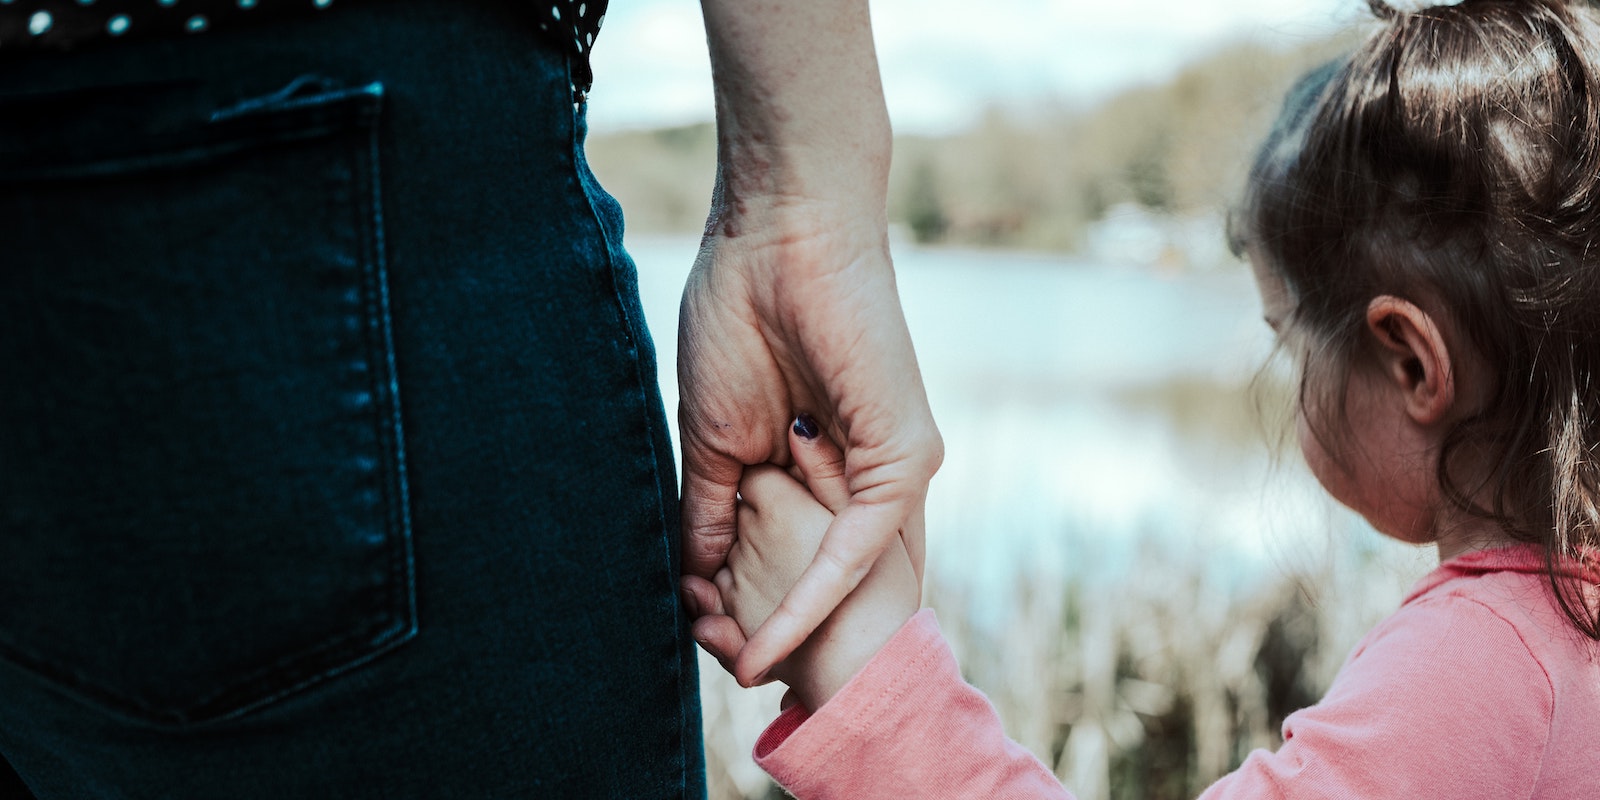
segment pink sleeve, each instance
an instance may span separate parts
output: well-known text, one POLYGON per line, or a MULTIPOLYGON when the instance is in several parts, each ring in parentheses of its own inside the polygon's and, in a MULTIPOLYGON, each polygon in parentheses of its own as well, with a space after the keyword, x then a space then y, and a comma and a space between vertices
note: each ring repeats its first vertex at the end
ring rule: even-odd
POLYGON ((933 611, 925 609, 914 616, 852 681, 812 716, 798 705, 783 713, 761 736, 755 750, 755 761, 800 800, 902 798, 1003 799, 1052 798, 1071 800, 1071 796, 1038 760, 1006 737, 997 713, 982 694, 963 681, 952 653, 940 635, 933 611))
POLYGON ((1285 742, 1276 752, 1254 751, 1237 771, 1219 780, 1202 795, 1202 800, 1240 800, 1244 798, 1362 798, 1370 800, 1435 797, 1457 800, 1516 800, 1530 797, 1548 740, 1554 693, 1550 680, 1515 628, 1489 607, 1469 599, 1448 596, 1407 606, 1373 630, 1345 664, 1323 701, 1289 716, 1284 723, 1285 742))
MULTIPOLYGON (((1455 800, 1529 798, 1547 747, 1554 695, 1550 680, 1515 628, 1489 607, 1469 599, 1446 597, 1407 606, 1376 628, 1350 658, 1321 703, 1291 715, 1284 724, 1285 742, 1276 752, 1254 751, 1240 768, 1208 788, 1201 800, 1311 799, 1449 797, 1455 800)), ((794 706, 768 727, 756 746, 755 761, 801 800, 832 798, 1071 798, 1042 764, 1005 737, 998 716, 982 695, 964 682, 930 610, 914 617, 844 689, 813 716, 794 706)))

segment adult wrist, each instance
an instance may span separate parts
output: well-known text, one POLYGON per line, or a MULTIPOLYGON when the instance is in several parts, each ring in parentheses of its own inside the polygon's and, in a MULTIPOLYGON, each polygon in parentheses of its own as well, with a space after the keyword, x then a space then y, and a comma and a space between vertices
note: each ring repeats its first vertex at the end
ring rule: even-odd
POLYGON ((858 204, 883 205, 886 198, 893 143, 886 111, 874 114, 864 110, 837 120, 802 119, 771 109, 739 114, 719 106, 718 119, 718 182, 744 198, 852 198, 858 204), (770 114, 784 119, 759 119, 770 114))
POLYGON ((742 197, 762 196, 823 198, 864 192, 885 195, 892 137, 877 64, 866 0, 777 0, 760 4, 743 0, 702 0, 713 73, 719 142, 719 178, 742 197))

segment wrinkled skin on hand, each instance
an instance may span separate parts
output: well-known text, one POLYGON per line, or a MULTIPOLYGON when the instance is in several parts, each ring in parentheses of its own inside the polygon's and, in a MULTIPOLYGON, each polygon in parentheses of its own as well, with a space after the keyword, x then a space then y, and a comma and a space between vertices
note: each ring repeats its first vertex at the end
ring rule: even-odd
POLYGON ((680 431, 683 452, 684 572, 709 579, 723 564, 736 536, 736 491, 747 465, 789 463, 787 431, 796 412, 807 412, 844 450, 849 502, 831 524, 814 560, 773 614, 741 650, 732 670, 741 683, 751 685, 802 642, 859 582, 881 553, 906 529, 905 544, 920 577, 923 551, 920 520, 927 484, 942 459, 942 443, 933 422, 896 291, 881 208, 859 213, 832 203, 769 198, 749 206, 725 194, 720 196, 682 300, 679 337, 680 431))

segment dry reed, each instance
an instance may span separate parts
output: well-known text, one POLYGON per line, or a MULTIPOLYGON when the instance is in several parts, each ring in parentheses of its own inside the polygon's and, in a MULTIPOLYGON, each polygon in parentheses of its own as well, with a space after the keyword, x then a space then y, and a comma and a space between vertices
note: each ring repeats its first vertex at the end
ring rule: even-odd
MULTIPOLYGON (((1277 747, 1283 716, 1317 699, 1358 637, 1397 604, 1405 586, 1427 568, 1427 553, 1380 541, 1368 531, 1352 540, 1331 541, 1318 566, 1240 580, 1203 567, 1188 554, 1147 541, 1139 549, 1134 576, 1098 577, 1093 564, 1081 564, 1065 582, 1049 569, 1022 568, 1004 598, 974 596, 974 588, 952 569, 931 566, 928 594, 968 680, 989 695, 1011 736, 1040 758, 1082 800, 1191 798, 1242 761, 1251 749, 1277 747), (982 623, 976 607, 999 602, 1005 610, 998 625, 982 623)), ((782 796, 753 765, 749 755, 758 731, 777 713, 778 689, 742 690, 709 659, 702 666, 711 800, 782 796)))

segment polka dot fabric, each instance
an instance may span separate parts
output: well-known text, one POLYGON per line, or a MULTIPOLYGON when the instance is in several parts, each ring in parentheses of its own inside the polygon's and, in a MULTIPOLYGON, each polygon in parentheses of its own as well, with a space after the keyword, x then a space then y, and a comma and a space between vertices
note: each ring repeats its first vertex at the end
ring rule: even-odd
MULTIPOLYGON (((65 50, 102 44, 133 37, 196 35, 273 18, 329 11, 336 5, 335 0, 0 0, 0 56, 38 50, 65 50)), ((582 99, 592 81, 588 57, 604 18, 607 0, 536 0, 527 4, 541 34, 572 56, 574 97, 582 99)), ((337 0, 344 4, 361 0, 337 0)))
POLYGON ((572 56, 574 91, 575 100, 582 101, 592 83, 592 75, 589 64, 589 54, 604 18, 608 0, 580 0, 576 3, 565 0, 537 0, 532 4, 540 18, 539 29, 572 56))

